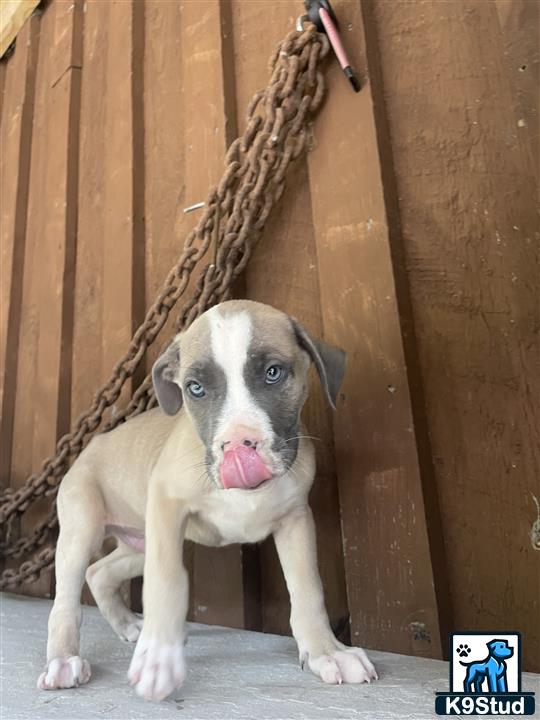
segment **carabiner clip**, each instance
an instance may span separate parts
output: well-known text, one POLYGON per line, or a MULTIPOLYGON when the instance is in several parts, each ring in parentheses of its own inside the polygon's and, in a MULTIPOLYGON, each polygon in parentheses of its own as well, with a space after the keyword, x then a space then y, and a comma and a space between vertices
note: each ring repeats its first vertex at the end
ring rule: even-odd
POLYGON ((328 37, 336 56, 345 75, 355 92, 359 92, 361 88, 359 80, 349 61, 348 57, 341 41, 338 30, 338 21, 328 0, 304 0, 304 4, 307 14, 299 17, 296 23, 296 30, 301 31, 304 21, 308 20, 314 24, 319 32, 325 33, 328 37))

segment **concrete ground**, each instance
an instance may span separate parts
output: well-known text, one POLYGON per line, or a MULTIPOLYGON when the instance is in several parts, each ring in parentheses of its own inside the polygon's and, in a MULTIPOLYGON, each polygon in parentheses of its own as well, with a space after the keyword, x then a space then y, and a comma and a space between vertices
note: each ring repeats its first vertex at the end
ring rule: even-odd
MULTIPOLYGON (((240 718, 262 720, 287 719, 332 720, 364 717, 370 720, 422 719, 434 717, 434 692, 448 690, 448 667, 446 663, 379 652, 370 652, 381 679, 370 685, 326 686, 308 671, 302 672, 298 665, 295 643, 291 638, 192 624, 187 648, 188 676, 185 685, 175 696, 160 704, 150 703, 138 698, 127 683, 126 674, 133 647, 119 640, 95 608, 85 607, 82 634, 82 654, 92 665, 92 678, 89 684, 77 689, 44 692, 36 690, 36 680, 45 660, 47 618, 51 605, 50 601, 5 594, 0 597, 1 625, 1 720, 42 720, 53 718, 68 720, 135 720, 141 718, 167 720, 224 720, 240 718)), ((538 690, 538 676, 524 675, 524 690, 538 690)))

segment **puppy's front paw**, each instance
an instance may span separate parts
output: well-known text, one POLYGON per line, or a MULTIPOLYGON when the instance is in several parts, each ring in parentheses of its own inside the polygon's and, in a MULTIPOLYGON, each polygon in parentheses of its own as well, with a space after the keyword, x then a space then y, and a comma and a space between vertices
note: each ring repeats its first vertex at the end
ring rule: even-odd
POLYGON ((38 689, 45 690, 64 689, 66 688, 77 687, 88 682, 91 676, 91 669, 89 663, 78 656, 70 656, 72 657, 56 658, 48 662, 45 670, 39 677, 37 683, 38 689))
POLYGON ((160 642, 156 638, 146 637, 144 631, 139 638, 128 672, 128 678, 138 694, 148 700, 162 700, 182 686, 186 673, 184 657, 184 644, 183 639, 168 643, 160 642))
POLYGON ((333 684, 370 682, 378 678, 375 668, 362 648, 349 647, 341 645, 336 649, 324 654, 317 654, 307 653, 308 664, 313 673, 319 677, 326 683, 333 684))

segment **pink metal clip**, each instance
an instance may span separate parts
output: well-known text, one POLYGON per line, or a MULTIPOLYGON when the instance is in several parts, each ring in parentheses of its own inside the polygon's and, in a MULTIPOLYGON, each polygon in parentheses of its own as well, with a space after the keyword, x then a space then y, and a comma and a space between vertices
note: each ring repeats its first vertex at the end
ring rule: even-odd
POLYGON ((304 5, 307 11, 308 15, 298 19, 300 27, 304 19, 309 19, 317 28, 318 32, 325 32, 327 35, 341 67, 355 92, 360 91, 360 83, 356 74, 351 65, 339 35, 337 19, 328 0, 304 0, 304 5))

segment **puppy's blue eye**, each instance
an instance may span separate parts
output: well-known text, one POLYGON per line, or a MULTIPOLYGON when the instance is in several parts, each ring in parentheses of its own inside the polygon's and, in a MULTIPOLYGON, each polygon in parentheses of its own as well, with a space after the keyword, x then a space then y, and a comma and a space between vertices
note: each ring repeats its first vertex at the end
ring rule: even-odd
POLYGON ((266 369, 265 382, 268 384, 274 384, 280 381, 284 374, 284 369, 278 365, 272 365, 266 369))
POLYGON ((189 392, 193 397, 198 399, 203 397, 206 394, 203 386, 195 381, 192 381, 187 384, 187 388, 189 392))

